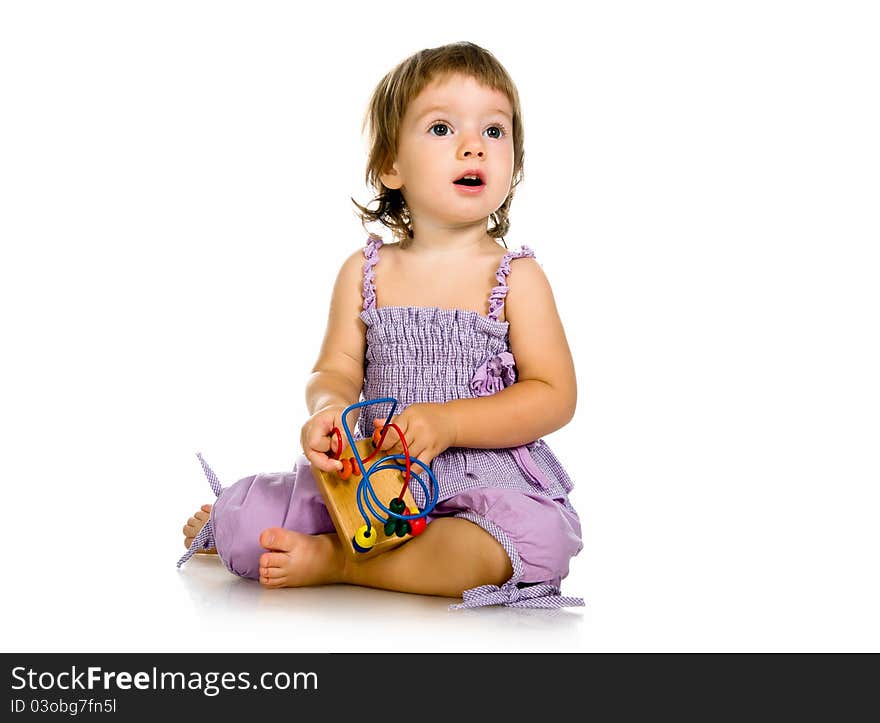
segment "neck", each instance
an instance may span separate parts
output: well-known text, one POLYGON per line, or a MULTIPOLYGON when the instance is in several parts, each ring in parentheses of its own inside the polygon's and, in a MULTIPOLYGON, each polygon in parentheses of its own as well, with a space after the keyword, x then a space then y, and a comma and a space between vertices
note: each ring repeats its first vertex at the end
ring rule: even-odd
POLYGON ((410 244, 410 249, 415 253, 426 257, 439 258, 472 254, 498 244, 486 231, 486 219, 480 224, 476 224, 458 227, 434 225, 429 223, 413 221, 413 238, 410 244))

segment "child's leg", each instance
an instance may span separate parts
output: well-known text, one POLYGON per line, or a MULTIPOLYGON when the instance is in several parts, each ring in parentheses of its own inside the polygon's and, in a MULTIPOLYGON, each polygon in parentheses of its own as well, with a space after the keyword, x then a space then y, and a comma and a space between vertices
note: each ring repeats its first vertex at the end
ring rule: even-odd
POLYGON ((270 551, 260 558, 260 582, 270 588, 336 583, 345 583, 405 592, 452 597, 460 597, 463 591, 482 585, 501 585, 511 577, 512 569, 509 557, 499 542, 479 526, 463 519, 441 518, 432 521, 419 536, 392 550, 361 562, 351 561, 343 550, 337 535, 333 534, 310 536, 278 528, 268 529, 262 533, 260 543, 270 551))
MULTIPOLYGON (((214 538, 225 563, 234 573, 257 579, 258 559, 262 549, 258 542, 261 531, 272 524, 310 534, 320 534, 333 529, 333 524, 318 490, 307 459, 301 455, 292 472, 266 473, 246 477, 223 489, 214 505, 205 504, 189 518, 183 528, 185 546, 189 548, 196 536, 214 514, 214 538)), ((217 549, 197 550, 217 554, 217 549)), ((205 474, 214 475, 207 468, 205 474)))

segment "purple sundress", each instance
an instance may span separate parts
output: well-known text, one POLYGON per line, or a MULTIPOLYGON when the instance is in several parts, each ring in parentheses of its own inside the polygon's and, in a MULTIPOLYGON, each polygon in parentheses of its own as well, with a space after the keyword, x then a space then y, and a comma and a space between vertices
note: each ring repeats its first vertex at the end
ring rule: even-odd
MULTIPOLYGON (((567 497, 573 482, 547 444, 540 439, 521 447, 497 449, 448 448, 433 459, 430 466, 439 484, 439 502, 431 517, 452 514, 475 522, 500 541, 511 558, 514 575, 503 587, 487 586, 466 592, 461 608, 498 603, 522 606, 554 606, 584 604, 580 599, 560 597, 558 584, 568 572, 568 560, 582 549, 579 520, 567 497)), ((487 317, 471 310, 424 307, 376 306, 375 265, 380 262, 381 237, 370 235, 365 248, 362 321, 366 324, 367 349, 362 399, 393 397, 398 400, 397 413, 414 403, 444 403, 455 399, 488 396, 515 382, 515 360, 509 350, 508 323, 497 320, 508 292, 507 279, 513 259, 535 256, 528 246, 504 254, 495 275, 497 284, 489 293, 487 317)), ((390 404, 371 405, 358 421, 357 435, 360 439, 372 435, 372 418, 383 418, 390 412, 390 404)), ((419 507, 424 503, 424 493, 417 484, 410 488, 419 507)))
MULTIPOLYGON (((449 448, 432 459, 431 466, 439 486, 439 501, 427 521, 444 516, 462 517, 483 528, 500 542, 510 558, 513 574, 503 586, 487 585, 463 592, 463 602, 451 608, 467 608, 500 604, 515 607, 557 607, 583 605, 583 599, 561 596, 559 587, 572 557, 582 549, 580 522, 566 495, 572 488, 571 480, 547 444, 541 439, 516 448, 487 449, 449 448)), ((505 254, 496 273, 497 284, 490 292, 487 317, 471 310, 430 307, 376 307, 375 267, 383 239, 370 234, 364 251, 363 312, 367 343, 362 400, 389 397, 398 399, 397 414, 413 403, 437 403, 491 395, 515 382, 515 360, 509 350, 508 323, 497 320, 508 290, 506 281, 512 259, 535 256, 528 246, 505 254)), ((208 522, 178 564, 178 568, 199 548, 215 547, 229 571, 258 580, 261 549, 258 540, 262 529, 275 526, 315 535, 335 531, 304 454, 299 456, 293 471, 248 476, 225 489, 199 454, 205 474, 218 497, 208 522)), ((372 436, 371 419, 388 416, 391 404, 373 404, 361 414, 354 433, 357 440, 372 436)), ((424 493, 417 484, 410 488, 417 505, 424 505, 424 493)))

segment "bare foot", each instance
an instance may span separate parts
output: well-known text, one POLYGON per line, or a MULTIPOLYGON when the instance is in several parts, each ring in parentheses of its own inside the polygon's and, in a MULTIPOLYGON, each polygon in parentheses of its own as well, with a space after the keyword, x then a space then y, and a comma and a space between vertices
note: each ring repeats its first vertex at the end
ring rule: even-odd
MULTIPOLYGON (((185 537, 184 544, 188 550, 198 532, 202 529, 209 518, 212 507, 210 504, 204 504, 187 522, 183 529, 183 533, 185 537)), ((197 550, 197 553, 217 554, 215 548, 197 550)))
POLYGON ((319 535, 308 535, 280 528, 268 528, 261 533, 260 544, 269 551, 260 556, 260 583, 268 588, 297 587, 337 583, 342 581, 345 564, 345 554, 335 533, 319 535))

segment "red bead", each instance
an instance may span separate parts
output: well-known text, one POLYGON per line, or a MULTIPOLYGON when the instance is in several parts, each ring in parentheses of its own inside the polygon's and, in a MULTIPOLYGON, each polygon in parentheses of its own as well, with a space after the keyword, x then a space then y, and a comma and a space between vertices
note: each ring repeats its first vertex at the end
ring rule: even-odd
POLYGON ((425 517, 421 517, 416 519, 410 520, 411 531, 411 535, 416 536, 422 533, 426 526, 427 522, 425 517))

